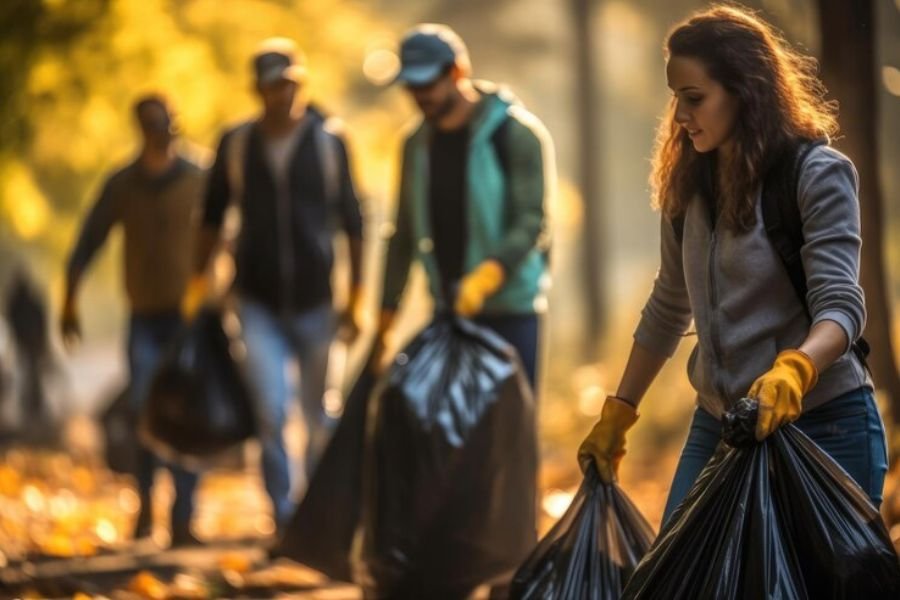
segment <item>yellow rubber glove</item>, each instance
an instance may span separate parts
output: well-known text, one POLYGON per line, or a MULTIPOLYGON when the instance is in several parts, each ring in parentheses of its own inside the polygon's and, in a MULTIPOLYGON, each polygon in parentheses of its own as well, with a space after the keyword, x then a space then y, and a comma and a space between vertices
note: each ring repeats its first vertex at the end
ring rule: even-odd
POLYGON ((379 375, 384 372, 388 364, 388 358, 392 345, 392 327, 395 317, 395 310, 388 308, 383 308, 381 312, 376 333, 372 351, 367 367, 374 374, 379 375))
POLYGON ((367 318, 365 302, 366 296, 364 288, 361 284, 357 284, 353 288, 350 293, 347 304, 340 318, 339 330, 338 334, 341 340, 348 344, 353 342, 367 325, 367 318))
POLYGON ((204 275, 194 275, 189 282, 182 298, 180 309, 183 319, 189 322, 193 320, 200 308, 207 299, 208 291, 208 278, 204 275))
POLYGON ((809 356, 799 350, 789 349, 778 354, 772 368, 757 379, 750 388, 748 397, 757 399, 759 403, 759 413, 756 428, 756 438, 761 441, 782 426, 797 419, 801 413, 802 398, 815 386, 818 379, 818 370, 809 356))
POLYGON ((486 299, 498 291, 503 284, 505 279, 504 269, 498 261, 490 259, 481 263, 461 280, 454 310, 460 315, 466 317, 472 317, 480 312, 486 299))
POLYGON ((593 460, 601 480, 606 483, 611 483, 617 479, 618 468, 625 451, 625 434, 635 423, 638 419, 638 414, 635 408, 629 403, 614 396, 608 396, 605 401, 600 419, 582 443, 578 452, 578 458, 582 471, 586 471, 593 460))

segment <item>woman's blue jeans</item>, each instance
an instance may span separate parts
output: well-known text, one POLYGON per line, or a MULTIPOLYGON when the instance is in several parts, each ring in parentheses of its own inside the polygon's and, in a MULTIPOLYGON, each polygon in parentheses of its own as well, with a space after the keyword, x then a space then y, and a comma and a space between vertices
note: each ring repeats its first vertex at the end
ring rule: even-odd
MULTIPOLYGON (((876 405, 872 388, 862 387, 846 393, 802 415, 794 424, 840 465, 860 486, 868 495, 876 508, 881 505, 883 485, 888 466, 887 448, 884 427, 876 405)), ((663 524, 686 495, 712 455, 720 439, 721 422, 699 407, 695 412, 688 437, 675 474, 663 517, 663 524)))

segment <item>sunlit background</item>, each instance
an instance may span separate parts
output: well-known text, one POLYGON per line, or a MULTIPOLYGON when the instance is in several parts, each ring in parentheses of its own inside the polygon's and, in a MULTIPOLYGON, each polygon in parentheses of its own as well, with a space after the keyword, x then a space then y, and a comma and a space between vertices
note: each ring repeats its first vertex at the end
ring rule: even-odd
MULTIPOLYGON (((184 151, 208 163, 223 128, 256 114, 249 59, 258 41, 275 34, 295 39, 305 51, 309 65, 308 93, 316 104, 347 122, 354 169, 367 220, 369 288, 378 291, 380 257, 378 234, 391 211, 402 133, 416 115, 402 90, 386 86, 399 65, 395 54, 398 37, 417 21, 449 23, 468 44, 476 77, 507 84, 548 127, 558 151, 559 195, 552 209, 554 283, 544 343, 540 406, 543 528, 562 513, 580 479, 574 451, 615 385, 658 260, 658 215, 650 209, 647 178, 655 125, 667 98, 662 42, 670 26, 704 3, 693 1, 594 1, 588 25, 595 80, 593 123, 584 123, 576 100, 585 91, 578 71, 577 0, 77 0, 6 0, 0 8, 0 295, 14 272, 24 266, 48 299, 54 337, 63 289, 64 265, 83 217, 107 175, 135 155, 138 141, 130 110, 133 99, 148 91, 163 91, 176 107, 184 151), (600 184, 589 209, 600 218, 587 251, 579 163, 585 128, 597 136, 589 158, 600 184), (604 320, 596 332, 584 325, 592 307, 585 285, 585 264, 595 265, 601 281, 604 320)), ((32 551, 66 556, 89 554, 123 541, 138 506, 128 480, 103 471, 99 463, 100 442, 93 417, 103 411, 124 383, 125 307, 121 284, 121 240, 115 235, 86 277, 80 299, 85 343, 72 354, 55 348, 58 370, 49 392, 66 450, 33 451, 18 442, 8 446, 0 463, 0 565, 32 551)), ((632 436, 622 472, 623 486, 652 523, 657 524, 694 403, 684 368, 693 340, 686 341, 652 388, 632 436)), ((900 305, 900 0, 877 0, 871 33, 876 42, 879 115, 878 137, 888 298, 896 316, 900 305)), ((200 537, 236 537, 271 532, 265 498, 255 472, 224 469, 203 481, 197 527, 200 537)), ((803 0, 749 2, 815 56, 821 49, 816 2, 803 0)), ((7 388, 0 403, 0 428, 8 439, 17 440, 30 425, 18 419, 7 388)), ((428 317, 420 282, 406 313, 405 328, 411 332, 428 317)), ((891 520, 900 522, 900 497, 888 495, 891 520)), ((894 318, 891 333, 900 343, 900 327, 894 318)))

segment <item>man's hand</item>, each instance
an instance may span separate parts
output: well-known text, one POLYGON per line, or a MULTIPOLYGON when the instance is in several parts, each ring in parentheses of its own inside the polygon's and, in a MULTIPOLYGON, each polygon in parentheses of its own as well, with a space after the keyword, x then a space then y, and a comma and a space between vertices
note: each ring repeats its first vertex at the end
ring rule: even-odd
POLYGON ((65 301, 60 320, 60 332, 64 345, 67 350, 72 350, 80 343, 82 336, 80 321, 75 300, 70 297, 65 301))
POLYGON ((192 321, 201 307, 207 299, 208 291, 208 281, 205 275, 194 275, 189 282, 185 291, 182 297, 180 309, 183 319, 187 322, 192 321))
POLYGON ((461 280, 454 310, 460 315, 466 317, 473 317, 480 312, 486 300, 500 289, 505 279, 504 269, 498 261, 490 259, 481 263, 461 280))

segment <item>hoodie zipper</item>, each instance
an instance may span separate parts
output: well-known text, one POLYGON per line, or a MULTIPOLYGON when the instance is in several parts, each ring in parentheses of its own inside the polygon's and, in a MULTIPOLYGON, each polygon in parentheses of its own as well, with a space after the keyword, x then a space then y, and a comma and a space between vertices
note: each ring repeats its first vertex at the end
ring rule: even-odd
POLYGON ((712 348, 712 387, 726 405, 729 401, 722 377, 723 368, 722 359, 723 354, 718 323, 718 290, 716 274, 716 255, 718 243, 718 222, 719 222, 717 173, 715 156, 711 158, 711 162, 706 163, 706 169, 703 173, 706 177, 705 204, 710 230, 707 267, 710 341, 712 348))

